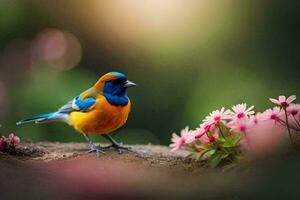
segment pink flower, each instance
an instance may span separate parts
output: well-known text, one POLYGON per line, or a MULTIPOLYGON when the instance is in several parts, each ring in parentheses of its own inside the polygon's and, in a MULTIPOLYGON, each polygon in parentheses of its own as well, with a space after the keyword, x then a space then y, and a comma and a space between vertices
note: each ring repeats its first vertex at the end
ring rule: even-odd
POLYGON ((247 135, 247 142, 245 143, 241 143, 246 150, 252 155, 256 157, 259 157, 271 154, 275 152, 283 143, 287 142, 285 135, 286 127, 278 123, 273 123, 273 122, 269 120, 267 121, 262 121, 255 126, 253 126, 249 129, 249 133, 247 135))
POLYGON ((172 134, 172 139, 170 140, 174 143, 170 144, 170 146, 173 149, 170 151, 175 151, 181 148, 181 146, 185 144, 189 144, 193 142, 195 139, 195 131, 189 130, 189 127, 184 128, 186 129, 181 130, 180 137, 175 133, 172 134))
POLYGON ((258 113, 255 115, 251 115, 249 118, 250 122, 254 125, 256 125, 260 123, 262 121, 263 117, 262 113, 258 113))
POLYGON ((290 104, 288 108, 287 107, 287 111, 288 115, 296 116, 300 114, 300 104, 290 104))
POLYGON ((253 123, 250 123, 253 121, 249 120, 251 119, 247 117, 239 120, 235 120, 228 123, 227 124, 228 127, 231 128, 232 131, 236 133, 246 133, 251 126, 253 126, 253 123))
POLYGON ((207 133, 201 135, 201 137, 198 137, 198 141, 199 139, 202 143, 206 144, 210 144, 216 141, 218 137, 218 128, 214 128, 216 129, 214 130, 212 135, 209 137, 207 133))
POLYGON ((199 139, 200 138, 205 134, 209 132, 209 131, 215 127, 215 123, 210 121, 206 122, 205 122, 200 125, 200 128, 197 128, 195 132, 195 139, 199 139))
POLYGON ((268 109, 262 113, 262 119, 265 120, 272 120, 277 121, 275 120, 280 120, 281 118, 284 114, 281 109, 280 107, 275 107, 272 109, 268 109))
POLYGON ((199 127, 201 128, 196 129, 195 139, 197 140, 201 138, 202 137, 204 137, 202 136, 208 132, 208 131, 203 128, 199 127))
POLYGON ((0 138, 0 151, 11 149, 14 149, 16 145, 18 145, 20 142, 20 138, 12 133, 11 133, 7 139, 5 136, 3 136, 0 138))
POLYGON ((216 142, 217 136, 216 134, 211 135, 213 136, 208 137, 206 133, 204 136, 203 134, 203 138, 202 136, 199 140, 205 144, 210 144, 214 142, 215 140, 216 142))
POLYGON ((216 110, 210 113, 209 116, 206 117, 203 121, 208 123, 211 124, 217 124, 221 122, 225 119, 230 119, 230 111, 228 110, 226 110, 226 112, 224 107, 222 107, 221 110, 216 110))
POLYGON ((239 104, 232 107, 233 113, 231 110, 230 112, 231 118, 234 120, 241 119, 254 114, 254 111, 252 109, 255 107, 253 106, 252 106, 247 109, 247 106, 244 102, 243 104, 239 104))
POLYGON ((289 96, 287 99, 286 97, 282 95, 280 96, 279 96, 278 100, 276 99, 270 98, 269 100, 274 103, 282 107, 286 107, 296 99, 296 95, 289 96))
POLYGON ((295 130, 298 131, 300 131, 300 104, 290 104, 289 107, 288 106, 286 110, 287 112, 289 120, 288 118, 289 125, 295 130))
POLYGON ((180 149, 181 146, 185 143, 184 138, 180 137, 175 133, 172 134, 172 138, 171 140, 173 143, 169 145, 172 149, 171 151, 175 151, 179 149, 180 149))
POLYGON ((9 136, 9 138, 8 138, 13 145, 18 145, 20 142, 20 138, 14 134, 12 132, 9 136))
POLYGON ((195 132, 194 130, 194 139, 198 140, 206 144, 209 144, 217 140, 218 136, 218 133, 219 129, 215 124, 215 122, 208 123, 210 122, 205 122, 200 125, 200 128, 197 128, 195 132), (210 135, 210 137, 207 136, 210 135))
POLYGON ((8 145, 7 137, 6 139, 3 135, 0 139, 0 151, 2 151, 8 148, 9 144, 8 145))

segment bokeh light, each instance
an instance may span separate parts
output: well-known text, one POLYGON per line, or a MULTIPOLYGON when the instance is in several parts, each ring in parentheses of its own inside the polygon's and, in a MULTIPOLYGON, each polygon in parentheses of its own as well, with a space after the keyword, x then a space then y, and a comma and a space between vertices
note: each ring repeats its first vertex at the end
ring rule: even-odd
POLYGON ((201 44, 204 51, 212 41, 214 44, 220 35, 224 35, 231 30, 232 23, 228 23, 228 20, 234 20, 234 14, 232 11, 233 7, 230 1, 226 0, 221 2, 211 1, 196 1, 194 0, 187 2, 183 0, 147 0, 143 1, 135 0, 115 0, 113 1, 93 1, 90 15, 84 17, 90 17, 87 22, 87 30, 96 39, 102 43, 108 43, 113 48, 121 50, 133 50, 138 47, 145 50, 149 53, 165 53, 169 51, 171 53, 178 52, 179 49, 189 49, 193 48, 195 44, 201 44))
MULTIPOLYGON (((8 97, 7 90, 3 82, 0 79, 0 119, 3 119, 8 110, 9 106, 8 104, 9 100, 8 102, 8 97)), ((1 126, 1 121, 0 123, 0 128, 1 126)))
POLYGON ((38 34, 37 37, 33 40, 31 48, 31 59, 33 64, 36 65, 43 63, 49 64, 52 67, 59 70, 69 70, 77 66, 80 61, 82 54, 82 49, 79 41, 73 34, 55 29, 47 29, 38 34))
POLYGON ((0 50, 0 76, 1 80, 8 82, 12 82, 15 80, 22 79, 26 77, 27 77, 28 73, 30 70, 30 52, 29 50, 30 42, 26 40, 22 39, 14 39, 8 43, 4 49, 0 50))

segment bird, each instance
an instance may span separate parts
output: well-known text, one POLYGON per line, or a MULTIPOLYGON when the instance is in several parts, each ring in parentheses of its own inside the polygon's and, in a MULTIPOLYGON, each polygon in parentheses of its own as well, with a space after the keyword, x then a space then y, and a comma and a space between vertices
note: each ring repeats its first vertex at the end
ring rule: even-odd
POLYGON ((124 151, 130 151, 132 148, 123 146, 114 140, 110 135, 111 133, 120 128, 126 123, 131 109, 131 102, 127 94, 127 88, 136 86, 136 84, 128 80, 125 74, 118 72, 109 72, 100 77, 100 78, 93 86, 71 100, 54 112, 42 114, 19 121, 15 124, 20 125, 32 122, 38 123, 36 124, 51 122, 64 122, 71 126, 73 126, 75 130, 82 134, 87 141, 90 148, 89 152, 95 152, 98 156, 105 153, 106 150, 113 148, 121 153, 124 151), (107 139, 111 142, 111 145, 105 147, 100 146, 96 146, 94 142, 88 137, 92 134, 100 135, 107 139))

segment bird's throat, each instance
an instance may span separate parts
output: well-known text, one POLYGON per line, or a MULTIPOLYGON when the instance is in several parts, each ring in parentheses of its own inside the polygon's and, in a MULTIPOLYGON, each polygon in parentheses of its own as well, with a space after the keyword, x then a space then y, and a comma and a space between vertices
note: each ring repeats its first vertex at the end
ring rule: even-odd
POLYGON ((118 106, 125 106, 127 105, 129 100, 127 95, 117 96, 119 95, 113 95, 105 93, 103 94, 106 99, 110 104, 118 106))

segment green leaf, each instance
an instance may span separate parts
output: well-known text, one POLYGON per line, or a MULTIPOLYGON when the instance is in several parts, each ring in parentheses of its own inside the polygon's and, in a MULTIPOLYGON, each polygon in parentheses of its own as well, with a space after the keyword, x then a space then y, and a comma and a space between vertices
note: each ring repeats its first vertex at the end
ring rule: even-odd
POLYGON ((205 149, 196 155, 196 159, 199 160, 204 156, 205 156, 205 154, 211 151, 215 151, 215 149, 205 149))
POLYGON ((227 137, 223 145, 223 147, 228 148, 238 146, 240 141, 243 137, 243 135, 241 134, 236 134, 236 135, 229 137, 227 137))
POLYGON ((208 130, 207 135, 209 138, 212 136, 212 132, 210 131, 209 132, 208 130))
POLYGON ((231 153, 224 152, 222 155, 222 159, 223 159, 227 158, 230 154, 231 153))
POLYGON ((219 138, 222 137, 223 139, 223 135, 225 137, 224 140, 228 135, 228 129, 226 129, 226 127, 223 123, 219 123, 218 128, 219 126, 219 130, 220 128, 218 135, 219 133, 219 138))
POLYGON ((240 134, 237 134, 233 139, 233 146, 237 146, 239 143, 242 138, 243 140, 244 135, 240 134))
POLYGON ((226 141, 225 140, 220 138, 218 139, 213 143, 216 145, 224 145, 222 144, 226 141))
POLYGON ((228 148, 235 146, 233 145, 234 143, 234 141, 232 137, 228 137, 228 139, 227 137, 224 143, 223 142, 223 147, 228 148))
POLYGON ((214 152, 216 153, 212 154, 208 161, 208 165, 213 168, 214 168, 222 161, 223 153, 218 151, 219 152, 214 152))

